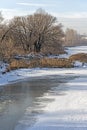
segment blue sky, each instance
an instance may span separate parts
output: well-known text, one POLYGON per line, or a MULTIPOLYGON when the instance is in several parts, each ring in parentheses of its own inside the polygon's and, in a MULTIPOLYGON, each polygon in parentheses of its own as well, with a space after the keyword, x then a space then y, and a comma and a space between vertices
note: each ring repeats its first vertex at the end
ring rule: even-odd
POLYGON ((87 33, 87 29, 86 31, 87 25, 87 0, 0 0, 0 10, 1 10, 3 14, 6 19, 12 18, 14 16, 21 15, 25 15, 30 14, 34 12, 39 8, 45 9, 48 12, 53 15, 57 17, 59 22, 63 22, 62 23, 66 29, 68 27, 76 29, 78 32, 83 33, 87 33))

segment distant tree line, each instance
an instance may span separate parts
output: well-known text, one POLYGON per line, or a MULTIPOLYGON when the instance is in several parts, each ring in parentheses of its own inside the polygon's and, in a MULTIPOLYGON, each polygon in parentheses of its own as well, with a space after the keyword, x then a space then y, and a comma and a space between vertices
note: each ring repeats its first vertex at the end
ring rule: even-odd
POLYGON ((87 45, 87 40, 86 35, 82 35, 77 32, 77 31, 73 29, 67 28, 65 32, 64 45, 65 46, 74 46, 83 45, 87 45))

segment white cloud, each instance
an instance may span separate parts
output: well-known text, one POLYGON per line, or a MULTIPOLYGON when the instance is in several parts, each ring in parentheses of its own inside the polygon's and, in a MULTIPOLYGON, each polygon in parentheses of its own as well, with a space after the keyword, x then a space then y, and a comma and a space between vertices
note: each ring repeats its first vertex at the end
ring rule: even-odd
POLYGON ((87 12, 76 12, 72 13, 74 12, 68 12, 70 13, 67 12, 63 13, 50 13, 57 17, 66 18, 71 18, 71 19, 75 18, 79 19, 80 18, 87 18, 87 12))
MULTIPOLYGON (((83 12, 79 13, 78 12, 74 13, 70 12, 72 13, 57 13, 49 12, 51 15, 52 13, 52 15, 57 17, 59 22, 62 23, 65 28, 67 27, 76 29, 77 31, 83 33, 87 33, 87 28, 86 30, 87 26, 87 12, 83 12)), ((14 17, 15 16, 21 16, 31 14, 35 12, 35 10, 29 11, 30 10, 25 11, 21 9, 7 9, 1 8, 3 9, 0 9, 1 10, 4 17, 4 18, 9 20, 10 19, 14 17)))
MULTIPOLYGON (((3 14, 6 19, 12 18, 12 17, 20 15, 18 16, 23 15, 25 15, 30 14, 35 12, 35 10, 31 10, 30 12, 30 10, 26 10, 26 11, 22 9, 15 9, 17 8, 13 9, 7 9, 1 8, 0 10, 1 10, 3 14)), ((63 13, 59 12, 61 13, 50 12, 48 12, 54 16, 56 16, 58 18, 63 18, 76 19, 83 18, 87 18, 87 12, 61 12, 63 13)), ((35 7, 36 6, 41 5, 43 4, 34 4, 35 7)), ((19 4, 23 4, 23 3, 19 3, 19 4)), ((24 4, 28 4, 26 3, 24 3, 24 4)), ((32 5, 33 5, 33 4, 29 4, 32 5)), ((43 6, 45 6, 44 4, 43 6)))
POLYGON ((79 12, 81 13, 77 12, 73 12, 75 13, 71 12, 69 13, 51 13, 52 15, 57 17, 58 18, 58 22, 61 23, 62 23, 63 27, 65 28, 63 29, 70 28, 77 30, 80 34, 81 32, 81 34, 86 33, 87 35, 87 12, 79 12))
POLYGON ((33 3, 16 3, 17 5, 30 6, 38 7, 42 7, 51 6, 46 4, 33 3))
POLYGON ((3 9, 0 9, 2 12, 3 17, 6 19, 10 19, 14 17, 15 16, 21 16, 30 14, 34 12, 35 11, 27 11, 15 9, 7 9, 1 8, 3 9))

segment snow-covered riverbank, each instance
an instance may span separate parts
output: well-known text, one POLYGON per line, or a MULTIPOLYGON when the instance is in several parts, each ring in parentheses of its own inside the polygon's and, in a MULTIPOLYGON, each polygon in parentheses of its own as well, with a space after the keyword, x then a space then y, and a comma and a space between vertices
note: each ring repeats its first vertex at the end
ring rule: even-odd
POLYGON ((66 75, 82 76, 87 75, 87 67, 82 67, 84 68, 80 67, 82 68, 67 68, 69 69, 64 68, 58 69, 60 68, 48 68, 50 69, 46 68, 42 68, 44 69, 39 68, 29 69, 20 69, 9 72, 4 74, 0 74, 0 85, 10 84, 16 82, 18 82, 19 81, 27 78, 38 77, 50 75, 63 75, 61 76, 66 75))
MULTIPOLYGON (((60 68, 62 69, 56 68, 44 68, 40 69, 42 68, 25 69, 20 69, 8 72, 4 74, 1 73, 4 72, 5 68, 8 65, 6 64, 0 63, 1 64, 0 67, 0 85, 10 84, 11 83, 16 82, 20 80, 22 80, 28 78, 41 76, 52 75, 87 75, 87 64, 85 63, 83 67, 81 62, 76 61, 75 64, 76 67, 74 68, 60 68)), ((73 54, 80 53, 86 53, 87 51, 87 47, 85 46, 78 46, 80 47, 76 46, 78 47, 68 47, 66 51, 67 51, 67 54, 58 56, 61 57, 68 57, 73 54)))

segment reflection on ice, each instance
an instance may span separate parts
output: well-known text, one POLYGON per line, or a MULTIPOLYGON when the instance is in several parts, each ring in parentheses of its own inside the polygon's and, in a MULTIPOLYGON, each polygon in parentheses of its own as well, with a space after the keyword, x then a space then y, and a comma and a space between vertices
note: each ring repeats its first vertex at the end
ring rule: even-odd
MULTIPOLYGON (((20 126, 17 130, 86 130, 87 128, 87 91, 86 80, 86 76, 84 79, 82 78, 77 78, 73 80, 71 80, 64 84, 65 83, 60 83, 60 85, 53 88, 49 91, 44 93, 45 94, 41 97, 38 97, 38 101, 40 105, 42 104, 42 107, 40 108, 41 111, 42 109, 42 113, 36 115, 37 119, 36 123, 32 126, 30 128, 29 124, 26 124, 27 121, 22 120, 22 124, 23 126, 21 129, 21 124, 20 126), (85 86, 84 84, 80 84, 82 80, 85 82, 85 86), (56 92, 56 96, 55 94, 56 92), (85 91, 82 91, 83 90, 85 91)), ((28 112, 30 111, 27 111, 27 115, 28 117, 28 112)), ((37 112, 39 109, 38 110, 36 109, 37 112)))
MULTIPOLYGON (((82 78, 79 78, 79 80, 78 79, 72 80, 72 85, 70 80, 65 87, 66 88, 68 87, 66 94, 58 96, 56 94, 56 96, 52 93, 47 94, 49 95, 44 95, 44 97, 42 98, 50 99, 54 99, 54 101, 47 104, 45 108, 43 108, 44 112, 44 114, 43 114, 38 117, 38 121, 35 126, 29 129, 30 130, 44 130, 42 129, 49 130, 81 130, 86 130, 87 128, 87 89, 86 78, 83 79, 85 82, 85 86, 84 84, 80 84, 82 82, 79 82, 79 85, 78 84, 78 81, 83 81, 82 80, 82 78), (77 84, 75 84, 76 82, 77 82, 77 84), (84 90, 86 91, 81 91, 84 90), (78 90, 77 88, 78 87, 78 90)), ((56 86, 55 91, 58 91, 57 87, 56 86)), ((41 100, 43 101, 43 99, 41 100)), ((27 128, 26 130, 28 130, 27 128)))

